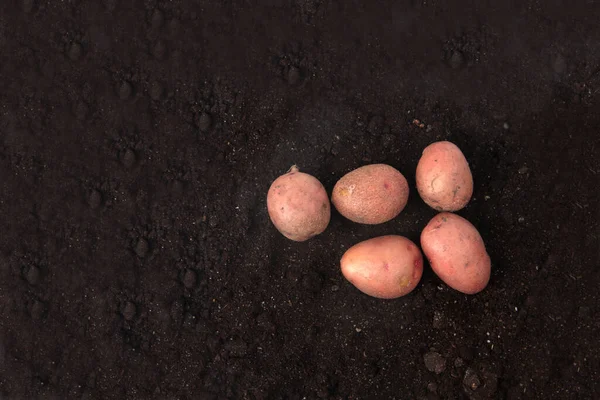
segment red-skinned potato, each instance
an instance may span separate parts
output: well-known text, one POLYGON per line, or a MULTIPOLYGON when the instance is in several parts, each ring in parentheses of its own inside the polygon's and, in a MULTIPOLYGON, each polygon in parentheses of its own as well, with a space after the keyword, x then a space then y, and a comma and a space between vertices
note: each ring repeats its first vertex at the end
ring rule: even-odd
POLYGON ((470 200, 473 192, 473 179, 469 165, 461 150, 453 143, 446 141, 433 143, 425 148, 418 163, 416 171, 416 183, 418 192, 426 204, 439 211, 456 211, 465 207, 470 200))
POLYGON ((421 251, 414 243, 405 237, 394 235, 388 235, 374 238, 358 243, 346 251, 340 262, 342 272, 345 278, 358 289, 369 296, 384 299, 394 299, 410 293, 417 285, 421 278, 423 270, 423 259, 421 251))
POLYGON ((289 239, 301 242, 321 233, 327 228, 330 220, 330 202, 326 191, 320 181, 311 175, 300 172, 294 164, 287 173, 277 178, 272 184, 267 195, 267 206, 270 219, 279 232, 289 239))
POLYGON ((378 224, 386 222, 394 218, 403 210, 407 203, 409 194, 408 184, 404 176, 397 169, 385 164, 371 164, 356 169, 343 176, 335 185, 332 194, 332 202, 341 215, 354 222, 365 224, 378 224))
POLYGON ((422 232, 420 240, 422 249, 434 272, 450 287, 465 294, 474 294, 483 290, 489 282, 491 271, 491 261, 479 232, 469 221, 455 214, 445 212, 437 215, 429 222, 422 232))

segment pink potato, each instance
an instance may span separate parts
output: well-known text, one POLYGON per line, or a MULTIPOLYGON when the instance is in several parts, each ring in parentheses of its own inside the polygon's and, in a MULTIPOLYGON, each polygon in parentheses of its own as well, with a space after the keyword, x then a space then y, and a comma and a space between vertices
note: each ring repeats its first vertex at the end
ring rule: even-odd
POLYGON ((418 192, 426 204, 439 211, 456 211, 465 207, 470 200, 473 193, 473 180, 471 171, 468 163, 461 150, 453 143, 446 141, 433 143, 425 148, 418 163, 416 171, 416 183, 418 192))
POLYGON ((403 210, 407 203, 409 194, 408 184, 404 176, 397 169, 385 164, 371 164, 356 169, 343 176, 336 184, 332 193, 332 202, 341 215, 354 222, 365 224, 378 224, 386 222, 394 218, 403 210))
POLYGON ((491 261, 479 232, 469 221, 455 214, 445 212, 437 215, 430 221, 421 233, 421 247, 433 270, 447 285, 456 290, 466 294, 474 294, 483 290, 489 282, 491 271, 491 261))
POLYGON ((405 237, 394 235, 388 235, 374 238, 358 243, 346 251, 340 261, 343 276, 358 289, 369 296, 384 299, 394 299, 410 293, 417 285, 421 278, 423 270, 423 259, 421 251, 414 243, 405 237))
POLYGON ((320 181, 311 175, 300 172, 294 164, 287 173, 277 178, 272 184, 267 195, 267 206, 270 219, 279 232, 289 239, 301 242, 321 233, 327 228, 330 220, 330 202, 326 191, 320 181))

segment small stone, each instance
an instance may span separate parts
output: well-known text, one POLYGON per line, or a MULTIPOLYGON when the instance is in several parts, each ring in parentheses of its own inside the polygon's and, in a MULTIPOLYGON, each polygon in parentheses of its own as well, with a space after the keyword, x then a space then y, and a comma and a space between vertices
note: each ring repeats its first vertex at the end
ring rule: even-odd
POLYGON ((34 0, 22 0, 21 5, 22 6, 22 10, 26 13, 30 13, 33 9, 34 4, 34 0))
POLYGON ((506 122, 503 123, 503 128, 504 130, 508 130, 510 129, 510 125, 506 122))
POLYGON ((287 80, 290 85, 294 85, 298 83, 300 79, 300 69, 294 66, 291 66, 288 71, 287 76, 287 80))
POLYGON ((137 243, 135 247, 135 253, 136 253, 138 257, 143 258, 146 256, 149 250, 149 245, 146 239, 142 238, 140 238, 137 243))
POLYGON ((446 360, 439 353, 435 352, 429 352, 424 355, 424 362, 427 369, 431 372, 438 374, 442 373, 445 369, 446 365, 446 360))
POLYGON ((164 90, 160 83, 156 81, 155 81, 151 84, 150 91, 150 96, 152 100, 156 101, 160 100, 164 92, 164 90))
POLYGON ((476 390, 480 387, 481 383, 481 382, 479 378, 474 370, 470 368, 468 368, 465 373, 464 379, 463 380, 463 384, 467 389, 475 391, 476 390))
POLYGON ((127 149, 123 155, 121 160, 126 169, 132 168, 136 161, 136 156, 135 152, 131 149, 127 149))
POLYGON ((522 174, 526 174, 529 170, 528 167, 524 166, 520 168, 519 167, 518 173, 522 175, 522 174))
POLYGON ((449 61, 450 67, 454 69, 458 69, 459 68, 463 65, 464 61, 464 56, 460 51, 456 50, 452 52, 452 54, 449 61))
POLYGON ((124 100, 128 99, 131 95, 133 91, 132 85, 128 82, 127 81, 123 81, 119 88, 118 93, 120 100, 124 100))
POLYGON ((434 382, 430 382, 427 387, 427 389, 429 392, 436 393, 437 391, 437 384, 434 382))
POLYGON ((183 283, 186 288, 190 289, 194 287, 196 287, 195 286, 197 282, 197 275, 195 271, 193 270, 189 269, 185 271, 183 278, 183 283))
POLYGON ((153 47, 152 52, 153 56, 158 60, 160 60, 164 59, 166 52, 166 45, 163 40, 158 40, 153 47))
POLYGON ((197 124, 198 128, 203 132, 207 132, 210 128, 212 124, 212 119, 211 115, 205 112, 204 112, 198 117, 197 124))
POLYGON ((71 61, 76 61, 80 59, 83 53, 82 45, 76 42, 73 42, 70 47, 68 53, 69 59, 73 60, 71 61))
POLYGON ((162 26, 164 22, 164 13, 159 9, 155 9, 152 15, 151 20, 151 25, 153 29, 156 29, 162 26))
POLYGON ((525 218, 523 217, 519 217, 518 220, 519 223, 523 223, 525 220, 525 218))
POLYGON ((41 275, 40 271, 38 267, 31 265, 28 269, 25 275, 25 277, 29 284, 34 285, 38 284, 40 280, 41 276, 41 275))
POLYGON ((338 285, 334 285, 331 287, 331 291, 333 292, 337 292, 339 290, 339 286, 338 285))
POLYGON ((216 228, 218 225, 218 219, 215 215, 211 215, 209 218, 209 222, 208 223, 211 228, 216 228))
POLYGON ((101 193, 97 190, 92 190, 89 196, 88 201, 89 206, 93 209, 96 209, 101 205, 102 201, 102 197, 101 193))
POLYGON ((130 321, 134 318, 137 312, 137 308, 135 304, 133 303, 134 302, 128 301, 123 308, 122 312, 123 318, 124 316, 125 320, 130 321))

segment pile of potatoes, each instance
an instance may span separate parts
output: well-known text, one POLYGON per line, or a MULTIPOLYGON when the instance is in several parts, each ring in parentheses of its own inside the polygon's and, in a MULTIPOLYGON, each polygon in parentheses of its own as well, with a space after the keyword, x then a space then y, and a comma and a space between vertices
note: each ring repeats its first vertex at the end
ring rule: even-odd
MULTIPOLYGON (((425 203, 439 212, 424 228, 420 237, 421 248, 434 272, 450 287, 465 294, 474 294, 483 290, 490 280, 491 262, 480 233, 469 221, 454 213, 467 205, 473 193, 473 179, 469 165, 461 150, 452 142, 440 141, 425 147, 416 169, 417 191, 425 203)), ((409 239, 396 235, 387 235, 360 242, 346 251, 340 261, 342 275, 362 293, 378 298, 391 299, 407 295, 418 285, 423 272, 423 256, 420 249, 409 239)), ((385 164, 372 164, 360 167, 343 176, 334 186, 330 200, 341 215, 354 222, 364 224, 380 224, 391 220, 400 214, 408 202, 409 187, 406 179, 397 169, 385 164)), ((275 180, 268 191, 267 206, 270 219, 281 234, 294 241, 304 241, 323 232, 329 224, 331 212, 329 198, 325 189, 319 180, 293 166, 288 172, 275 180)))

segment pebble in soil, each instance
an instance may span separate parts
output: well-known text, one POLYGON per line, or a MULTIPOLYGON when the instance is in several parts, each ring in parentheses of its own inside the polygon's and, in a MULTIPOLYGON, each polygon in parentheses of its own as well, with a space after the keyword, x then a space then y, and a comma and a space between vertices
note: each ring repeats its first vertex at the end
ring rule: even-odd
POLYGON ((130 321, 134 318, 137 312, 137 308, 135 304, 133 302, 129 301, 123 306, 122 312, 121 310, 122 316, 126 319, 124 320, 130 321))
POLYGON ((440 354, 434 351, 430 351, 424 355, 424 360, 425 366, 427 370, 436 374, 441 374, 445 369, 446 365, 446 361, 444 357, 440 354))
POLYGON ((143 258, 148 254, 149 248, 149 244, 147 240, 143 238, 140 238, 135 246, 135 252, 138 257, 143 258))

